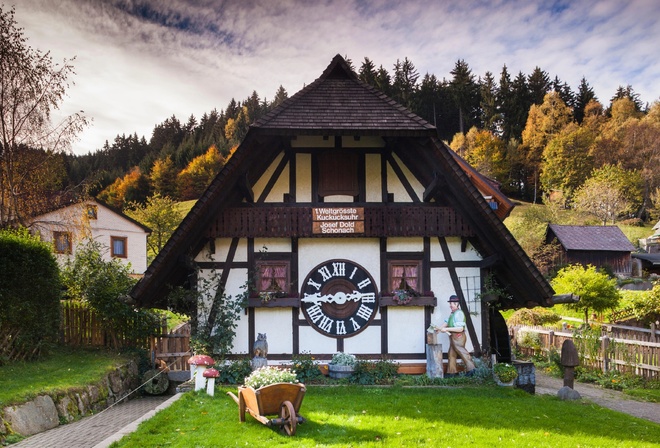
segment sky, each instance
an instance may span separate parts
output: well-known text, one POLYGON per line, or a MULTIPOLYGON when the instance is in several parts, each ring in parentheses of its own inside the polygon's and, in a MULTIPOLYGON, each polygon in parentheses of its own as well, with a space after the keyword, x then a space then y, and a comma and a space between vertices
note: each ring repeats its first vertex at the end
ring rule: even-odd
POLYGON ((55 119, 82 110, 92 121, 72 147, 74 154, 99 151, 107 139, 111 144, 117 135, 136 134, 149 140, 154 127, 173 115, 185 123, 191 114, 198 118, 214 109, 223 110, 232 98, 242 102, 255 90, 262 99, 272 100, 280 84, 290 96, 318 78, 336 54, 349 57, 358 70, 365 57, 392 73, 396 60, 410 59, 419 73, 449 79, 457 60, 464 60, 477 78, 490 71, 498 81, 504 64, 513 78, 521 71, 528 76, 537 67, 569 84, 575 92, 584 76, 600 101, 607 105, 619 86, 631 85, 644 104, 660 100, 660 0, 397 0, 290 0, 12 0, 5 0, 4 11, 15 5, 15 18, 32 48, 51 53, 54 62, 70 61, 77 72, 55 119))

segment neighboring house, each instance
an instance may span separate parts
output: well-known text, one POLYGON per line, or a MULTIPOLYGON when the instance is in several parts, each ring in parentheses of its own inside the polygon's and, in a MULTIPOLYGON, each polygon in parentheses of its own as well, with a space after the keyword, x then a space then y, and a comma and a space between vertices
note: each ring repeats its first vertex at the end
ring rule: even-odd
POLYGON ((643 252, 632 253, 633 260, 639 269, 640 276, 644 272, 660 275, 660 220, 653 228, 654 234, 644 239, 639 239, 640 247, 643 252))
MULTIPOLYGON (((244 284, 252 283, 255 289, 238 321, 231 356, 250 353, 259 332, 268 334, 269 360, 290 360, 295 354, 310 353, 318 359, 326 359, 339 350, 377 359, 384 355, 399 362, 425 365, 427 328, 433 323, 439 325, 451 314, 447 298, 456 293, 467 318, 468 348, 477 355, 492 353, 510 361, 506 324, 498 310, 523 307, 552 306, 554 291, 501 221, 513 206, 489 180, 478 174, 437 137, 436 128, 372 87, 361 82, 342 57, 337 55, 320 77, 249 127, 246 137, 168 241, 130 294, 139 306, 167 308, 167 294, 171 286, 201 287, 206 279, 216 279, 215 287, 234 297, 242 293, 244 284), (481 301, 482 287, 490 274, 508 291, 491 302, 481 301), (409 303, 394 294, 398 290, 414 295, 409 303)), ((212 289, 197 305, 198 324, 215 330, 216 290, 212 289)), ((446 334, 439 334, 445 354, 450 346, 446 334)))
POLYGON ((76 251, 77 246, 84 243, 87 239, 91 238, 101 244, 104 250, 103 258, 108 261, 115 258, 126 264, 130 263, 132 274, 142 275, 147 270, 147 238, 152 230, 99 200, 93 199, 83 202, 77 203, 34 217, 30 222, 30 228, 33 233, 39 233, 44 241, 51 241, 54 246, 54 250, 59 260, 71 257, 76 251))
POLYGON ((555 265, 578 264, 585 265, 591 265, 602 268, 610 268, 616 275, 631 276, 631 252, 636 249, 623 233, 618 226, 579 226, 550 224, 546 230, 545 243, 549 244, 556 241, 561 245, 561 252, 555 261, 555 265))

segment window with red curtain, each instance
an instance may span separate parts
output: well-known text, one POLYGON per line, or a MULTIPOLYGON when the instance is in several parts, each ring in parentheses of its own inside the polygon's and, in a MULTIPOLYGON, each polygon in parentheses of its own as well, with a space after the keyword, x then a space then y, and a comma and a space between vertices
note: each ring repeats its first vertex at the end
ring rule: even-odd
POLYGON ((276 291, 289 292, 289 265, 288 261, 269 261, 267 262, 259 262, 257 266, 259 274, 258 281, 258 288, 259 292, 276 291))
POLYGON ((399 260, 389 262, 389 280, 390 291, 399 290, 412 290, 417 292, 421 292, 421 261, 397 261, 399 260))

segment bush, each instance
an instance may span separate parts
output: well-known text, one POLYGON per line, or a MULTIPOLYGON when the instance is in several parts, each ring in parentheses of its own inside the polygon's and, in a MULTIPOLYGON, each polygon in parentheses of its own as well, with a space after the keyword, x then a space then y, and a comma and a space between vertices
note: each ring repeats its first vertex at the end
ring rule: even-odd
POLYGON ((219 367, 219 376, 218 381, 225 384, 243 384, 246 377, 250 375, 252 371, 250 358, 246 357, 238 360, 229 362, 219 367))
POLYGON ((130 275, 130 269, 115 258, 109 262, 102 259, 101 247, 98 242, 90 240, 84 245, 79 246, 74 259, 68 261, 62 271, 62 276, 67 298, 86 302, 100 315, 103 327, 111 336, 114 347, 134 346, 141 341, 146 342, 147 337, 156 332, 158 328, 160 319, 157 314, 144 310, 134 308, 122 299, 127 296, 135 281, 130 275))
POLYGON ((57 341, 59 332, 61 287, 57 263, 52 253, 50 245, 29 234, 26 229, 0 231, 0 342, 0 365, 7 361, 16 360, 29 360, 37 358, 46 346, 57 341))
POLYGON ((515 311, 507 320, 508 326, 519 325, 540 326, 551 325, 561 320, 561 316, 551 310, 537 307, 532 309, 522 309, 515 311))
POLYGON ((299 381, 303 383, 309 382, 322 376, 322 374, 317 363, 309 353, 304 353, 293 356, 292 361, 291 369, 296 375, 299 381))
POLYGON ((372 384, 376 384, 380 385, 385 384, 392 384, 398 376, 398 363, 386 359, 382 359, 377 361, 372 361, 360 360, 356 362, 354 372, 350 378, 350 382, 363 385, 372 384))

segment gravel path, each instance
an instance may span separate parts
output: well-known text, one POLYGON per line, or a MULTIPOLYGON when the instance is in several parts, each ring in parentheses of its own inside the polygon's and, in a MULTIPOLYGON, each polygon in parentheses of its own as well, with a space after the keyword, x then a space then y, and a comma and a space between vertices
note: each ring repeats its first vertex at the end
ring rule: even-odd
MULTIPOLYGON (((580 393, 582 398, 593 402, 601 406, 648 420, 660 424, 660 403, 652 403, 633 400, 621 392, 596 386, 589 384, 575 382, 575 390, 580 393)), ((536 372, 536 394, 546 394, 557 395, 558 390, 563 386, 563 380, 551 377, 542 373, 536 372)))

